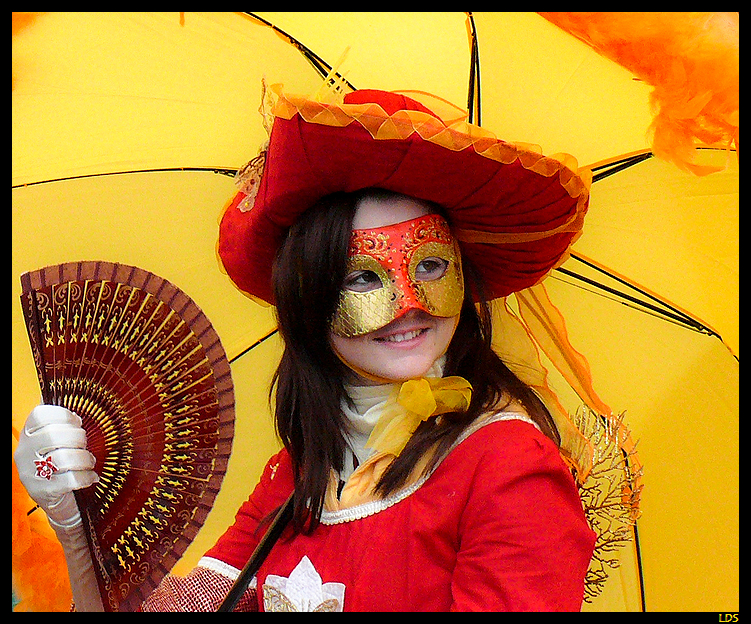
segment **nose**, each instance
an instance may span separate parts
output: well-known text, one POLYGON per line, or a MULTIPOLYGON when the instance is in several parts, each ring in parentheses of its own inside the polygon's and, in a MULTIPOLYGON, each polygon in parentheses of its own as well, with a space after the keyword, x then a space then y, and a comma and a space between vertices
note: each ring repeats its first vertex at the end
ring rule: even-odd
POLYGON ((419 310, 429 314, 431 313, 423 301, 424 297, 420 296, 419 286, 411 280, 406 267, 400 267, 400 269, 396 270, 391 273, 392 283, 392 293, 391 298, 396 304, 396 311, 395 318, 399 318, 411 310, 419 310))

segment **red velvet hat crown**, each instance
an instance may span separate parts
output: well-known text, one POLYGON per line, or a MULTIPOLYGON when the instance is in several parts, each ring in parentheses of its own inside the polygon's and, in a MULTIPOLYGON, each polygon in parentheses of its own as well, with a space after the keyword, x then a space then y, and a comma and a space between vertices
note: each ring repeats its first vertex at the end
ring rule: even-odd
POLYGON ((566 155, 544 156, 533 146, 503 142, 482 128, 459 121, 445 121, 420 102, 400 94, 371 90, 354 91, 345 96, 343 103, 326 103, 285 94, 277 84, 269 89, 275 94, 274 119, 267 150, 239 173, 241 189, 221 217, 218 252, 226 272, 241 291, 272 304, 271 269, 274 257, 290 225, 320 198, 335 192, 352 192, 372 186, 443 205, 464 254, 483 273, 490 298, 501 297, 536 284, 567 257, 568 248, 580 234, 589 199, 589 172, 579 172, 574 158, 566 155))

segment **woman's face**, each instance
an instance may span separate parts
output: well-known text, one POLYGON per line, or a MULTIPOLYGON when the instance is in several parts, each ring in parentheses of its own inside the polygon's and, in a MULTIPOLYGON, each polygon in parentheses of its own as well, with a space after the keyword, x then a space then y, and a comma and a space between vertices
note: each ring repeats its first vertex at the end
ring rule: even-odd
MULTIPOLYGON (((330 329, 330 339, 332 346, 339 356, 353 371, 353 382, 358 385, 369 385, 410 379, 424 376, 436 360, 445 353, 453 336, 459 317, 458 313, 447 317, 435 316, 422 309, 411 308, 384 326, 368 333, 348 338, 330 329)), ((386 199, 365 199, 360 202, 354 215, 353 230, 380 228, 418 218, 431 213, 425 205, 404 196, 386 199)), ((427 280, 437 279, 441 274, 440 258, 430 258, 423 260, 415 270, 427 280)), ((356 290, 367 288, 367 276, 363 276, 361 271, 352 271, 345 280, 345 288, 356 290)))

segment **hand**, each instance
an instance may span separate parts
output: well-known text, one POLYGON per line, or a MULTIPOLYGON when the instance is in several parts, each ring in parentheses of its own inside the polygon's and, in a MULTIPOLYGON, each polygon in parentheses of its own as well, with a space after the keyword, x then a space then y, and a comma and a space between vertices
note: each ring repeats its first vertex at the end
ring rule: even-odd
POLYGON ((51 405, 39 405, 31 412, 21 432, 19 442, 14 457, 20 479, 30 496, 47 514, 51 521, 61 526, 70 526, 80 521, 80 514, 72 491, 85 488, 97 482, 99 478, 94 471, 95 458, 86 448, 86 435, 80 417, 65 408, 51 405))

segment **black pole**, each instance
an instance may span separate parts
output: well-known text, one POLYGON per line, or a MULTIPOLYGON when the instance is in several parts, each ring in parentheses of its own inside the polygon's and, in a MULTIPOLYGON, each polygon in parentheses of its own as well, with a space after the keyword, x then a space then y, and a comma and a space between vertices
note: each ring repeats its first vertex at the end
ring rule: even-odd
POLYGON ((480 78, 479 47, 474 20, 472 12, 467 12, 468 21, 470 32, 470 69, 468 85, 468 100, 467 104, 468 116, 468 122, 481 127, 481 95, 480 78))
POLYGON ((287 525, 291 519, 294 506, 294 492, 280 509, 262 540, 258 545, 227 595, 216 612, 229 612, 233 611, 241 597, 247 589, 252 579, 287 525))

